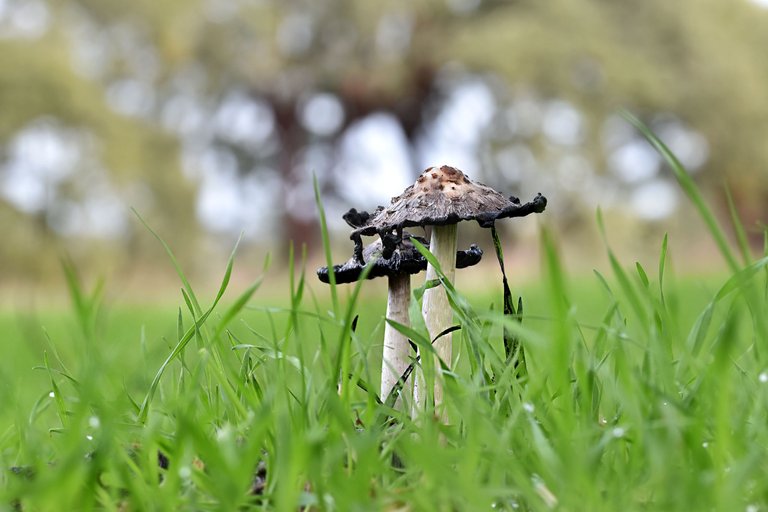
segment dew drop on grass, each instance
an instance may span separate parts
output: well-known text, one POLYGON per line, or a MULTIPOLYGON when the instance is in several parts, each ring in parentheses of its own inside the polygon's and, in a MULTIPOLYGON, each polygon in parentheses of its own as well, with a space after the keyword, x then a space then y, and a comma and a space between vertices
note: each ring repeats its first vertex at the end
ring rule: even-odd
POLYGON ((746 507, 745 512, 759 512, 760 508, 756 505, 752 504, 746 507))
POLYGON ((758 379, 760 383, 768 383, 768 373, 767 371, 763 371, 763 372, 759 374, 758 379))
POLYGON ((91 435, 87 435, 85 436, 88 441, 92 441, 93 440, 93 436, 91 435))
POLYGON ((228 425, 226 425, 218 429, 216 433, 216 437, 219 442, 226 442, 231 438, 232 434, 232 428, 228 425))
POLYGON ((192 471, 190 467, 188 466, 181 466, 178 472, 179 476, 183 479, 188 479, 192 476, 192 471))
POLYGON ((55 398, 55 393, 52 391, 51 391, 48 396, 51 398, 55 398))
POLYGON ((88 422, 90 427, 94 429, 98 429, 100 426, 100 421, 98 417, 96 416, 91 416, 88 422))
POLYGON ((558 499, 546 485, 539 475, 534 473, 531 478, 536 492, 549 508, 555 508, 558 503, 558 499))
POLYGON ((616 427, 612 430, 612 434, 614 438, 621 438, 625 436, 626 430, 622 427, 616 427))
POLYGON ((496 509, 507 510, 511 508, 513 510, 518 510, 520 507, 519 503, 514 499, 510 499, 505 501, 497 501, 492 503, 491 508, 496 509))
POLYGON ((534 405, 530 403, 527 402, 523 404, 523 409, 529 413, 533 413, 535 409, 534 405))
POLYGON ((705 448, 705 449, 709 447, 709 443, 705 441, 705 442, 702 443, 702 447, 705 448))

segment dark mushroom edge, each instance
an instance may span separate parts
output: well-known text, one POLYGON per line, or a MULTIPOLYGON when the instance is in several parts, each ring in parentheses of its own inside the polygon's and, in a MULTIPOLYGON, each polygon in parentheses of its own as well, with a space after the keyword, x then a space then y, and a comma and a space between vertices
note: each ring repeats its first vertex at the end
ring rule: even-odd
MULTIPOLYGON (((408 249, 395 251, 389 259, 380 258, 376 259, 371 270, 367 275, 367 279, 403 274, 416 274, 426 270, 428 264, 427 259, 412 246, 408 249)), ((334 265, 333 270, 337 284, 344 284, 358 281, 366 264, 358 262, 354 257, 342 265, 334 265)), ((466 250, 458 251, 456 255, 456 268, 464 268, 476 265, 482 258, 483 252, 478 246, 473 244, 466 250)), ((317 270, 317 277, 324 283, 329 283, 329 267, 322 267, 317 270)), ((423 245, 428 248, 426 240, 420 237, 413 237, 423 245)), ((364 255, 363 261, 370 261, 371 258, 364 255)))

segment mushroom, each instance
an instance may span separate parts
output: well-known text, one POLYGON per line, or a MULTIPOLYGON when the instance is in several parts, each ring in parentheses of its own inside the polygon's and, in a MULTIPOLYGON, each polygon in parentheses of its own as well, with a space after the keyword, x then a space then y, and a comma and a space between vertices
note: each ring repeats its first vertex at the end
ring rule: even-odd
MULTIPOLYGON (((498 218, 519 217, 544 211, 547 201, 540 193, 529 203, 521 204, 517 197, 507 198, 488 186, 472 181, 461 171, 449 166, 427 168, 419 177, 416 182, 392 200, 388 208, 381 207, 371 214, 353 211, 345 217, 350 224, 358 228, 350 235, 356 245, 355 254, 359 256, 362 250, 361 236, 379 235, 383 240, 388 239, 396 243, 404 228, 413 226, 432 227, 430 248, 447 280, 452 282, 455 274, 455 254, 457 242, 457 223, 463 220, 475 220, 483 227, 490 228, 498 218)), ((428 289, 423 296, 422 310, 429 333, 432 339, 451 326, 453 314, 444 288, 440 286, 428 289)), ((449 366, 452 355, 452 338, 449 333, 435 342, 436 353, 449 366)), ((422 403, 426 396, 418 380, 414 391, 416 404, 422 403)), ((442 403, 442 386, 439 380, 435 383, 435 407, 442 403)), ((428 282, 438 278, 437 270, 428 264, 426 278, 428 282)))
MULTIPOLYGON (((361 262, 356 255, 345 263, 333 266, 336 282, 340 284, 354 282, 359 280, 366 265, 373 265, 366 277, 370 279, 387 276, 388 280, 388 296, 386 318, 404 325, 409 325, 409 308, 411 292, 410 275, 424 271, 427 267, 427 260, 414 246, 410 239, 415 239, 428 248, 428 243, 424 238, 413 236, 405 231, 400 241, 391 250, 390 259, 385 259, 382 255, 388 242, 380 239, 366 247, 362 252, 361 262)), ((382 363, 381 386, 381 399, 384 401, 411 362, 409 357, 410 345, 405 336, 388 323, 385 327, 382 363)), ((452 262, 458 269, 475 265, 480 261, 483 253, 476 245, 472 245, 468 250, 455 252, 452 262)), ((329 282, 329 267, 321 267, 317 272, 318 278, 325 283, 329 282)))

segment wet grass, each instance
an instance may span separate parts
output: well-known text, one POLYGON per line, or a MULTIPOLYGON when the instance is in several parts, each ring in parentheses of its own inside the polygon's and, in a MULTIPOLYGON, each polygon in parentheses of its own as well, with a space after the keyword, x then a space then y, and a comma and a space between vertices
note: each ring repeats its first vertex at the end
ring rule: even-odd
MULTIPOLYGON (((705 281, 679 280, 671 273, 666 239, 659 241, 659 261, 653 269, 615 259, 610 248, 610 233, 604 233, 609 264, 587 279, 574 279, 562 268, 556 241, 544 227, 540 235, 544 282, 511 290, 524 296, 524 322, 503 316, 500 278, 496 296, 467 297, 448 287, 460 329, 454 335, 456 365, 449 373, 426 367, 427 379, 444 378, 448 424, 437 421, 429 408, 414 419, 382 404, 376 395, 384 302, 360 300, 355 287, 326 288, 306 281, 315 276, 296 271, 285 284, 289 299, 266 307, 256 283, 234 298, 227 295, 231 265, 223 270, 220 294, 200 298, 178 268, 183 291, 179 308, 136 310, 105 307, 99 289, 83 289, 73 268, 67 268, 74 311, 66 314, 0 315, 4 355, 0 364, 0 509, 43 510, 296 510, 302 506, 317 510, 764 510, 768 502, 768 361, 766 303, 768 257, 753 259, 747 251, 732 252, 716 221, 710 227, 730 270, 705 281), (525 348, 528 372, 522 381, 504 357, 503 328, 513 333, 525 348)), ((415 305, 410 337, 426 352, 430 345, 415 305)), ((685 191, 687 175, 661 145, 685 191)))

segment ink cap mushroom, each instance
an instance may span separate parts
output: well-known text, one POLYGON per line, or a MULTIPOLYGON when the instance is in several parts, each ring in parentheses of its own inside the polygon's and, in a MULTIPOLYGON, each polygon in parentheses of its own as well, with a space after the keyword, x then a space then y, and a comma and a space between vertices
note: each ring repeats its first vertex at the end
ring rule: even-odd
MULTIPOLYGON (((450 166, 427 168, 400 196, 394 197, 388 207, 381 207, 372 213, 351 211, 345 218, 350 225, 358 226, 351 236, 356 245, 355 253, 359 255, 362 245, 362 236, 379 235, 382 240, 390 240, 389 244, 395 243, 406 227, 432 227, 430 248, 446 280, 453 283, 455 275, 455 255, 457 244, 457 223, 467 220, 476 220, 483 228, 491 228, 498 219, 524 216, 543 212, 548 201, 540 193, 530 202, 523 204, 515 197, 506 197, 486 185, 472 181, 462 171, 450 166)), ((445 290, 441 285, 426 290, 423 297, 422 310, 427 328, 432 339, 451 326, 453 315, 445 290)), ((450 368, 452 357, 452 336, 448 333, 434 343, 438 357, 450 368)), ((416 407, 423 407, 426 397, 423 380, 416 380, 414 402, 416 407)), ((440 379, 436 379, 434 391, 435 409, 443 402, 443 391, 440 379)), ((427 268, 426 282, 438 279, 437 270, 430 264, 427 268)))
MULTIPOLYGON (((363 249, 361 262, 356 255, 343 264, 333 266, 336 284, 352 283, 360 280, 367 265, 372 265, 366 277, 371 280, 380 277, 388 277, 388 293, 386 318, 404 325, 410 325, 409 310, 411 294, 410 277, 427 269, 427 260, 414 246, 411 239, 417 239, 425 248, 429 245, 426 239, 404 232, 401 241, 391 249, 391 255, 387 260, 381 256, 385 251, 385 243, 380 238, 363 249)), ((410 352, 410 345, 407 338, 386 322, 383 345, 380 396, 384 402, 392 390, 411 363, 410 352)), ((463 268, 475 265, 480 262, 483 252, 476 245, 472 245, 468 250, 455 252, 455 263, 457 268, 463 268)), ((330 271, 328 267, 321 267, 316 271, 320 282, 330 283, 330 271)), ((396 402, 401 405, 402 400, 396 402)))

